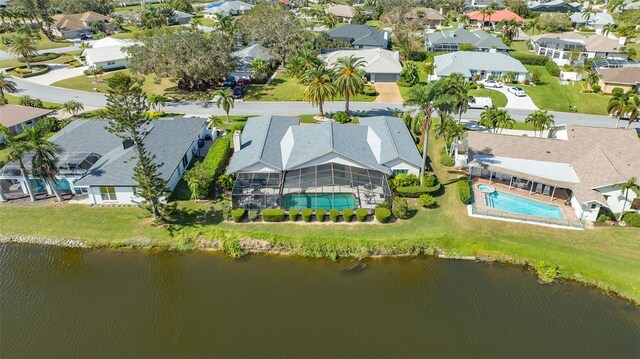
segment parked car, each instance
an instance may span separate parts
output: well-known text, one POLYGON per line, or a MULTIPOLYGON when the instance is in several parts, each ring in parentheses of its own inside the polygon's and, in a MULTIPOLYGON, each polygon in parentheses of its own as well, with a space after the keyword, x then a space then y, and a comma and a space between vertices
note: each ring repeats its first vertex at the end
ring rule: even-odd
POLYGON ((245 93, 245 88, 238 86, 237 86, 233 88, 233 90, 232 97, 235 99, 242 99, 245 93))
POLYGON ((522 88, 518 87, 509 87, 508 90, 508 92, 520 97, 527 96, 525 92, 522 88))
POLYGON ((235 87, 236 87, 236 77, 232 76, 228 76, 225 80, 222 87, 224 88, 222 89, 231 89, 235 87))
POLYGON ((93 34, 81 34, 80 37, 81 40, 91 40, 93 36, 91 35, 93 34))
POLYGON ((502 84, 494 80, 485 80, 483 81, 479 82, 483 84, 485 88, 501 88, 503 87, 502 84))
POLYGON ((250 84, 250 80, 245 78, 241 78, 236 81, 236 86, 243 87, 243 88, 249 85, 250 84))
POLYGON ((492 100, 490 97, 474 97, 474 101, 470 101, 469 106, 470 109, 483 109, 491 107, 493 105, 492 100))

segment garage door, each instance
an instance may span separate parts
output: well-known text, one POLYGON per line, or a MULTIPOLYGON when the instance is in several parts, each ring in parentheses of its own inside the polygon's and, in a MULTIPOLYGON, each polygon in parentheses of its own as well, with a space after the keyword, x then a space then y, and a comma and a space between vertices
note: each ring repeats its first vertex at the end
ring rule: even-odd
POLYGON ((377 74, 373 74, 372 79, 373 82, 396 82, 397 80, 398 75, 396 74, 383 74, 379 73, 377 74))

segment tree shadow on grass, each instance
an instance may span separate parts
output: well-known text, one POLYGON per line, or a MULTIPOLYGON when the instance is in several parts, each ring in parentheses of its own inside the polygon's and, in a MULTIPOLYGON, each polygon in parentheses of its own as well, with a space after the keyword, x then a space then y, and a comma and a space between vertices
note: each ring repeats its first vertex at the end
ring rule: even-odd
POLYGON ((263 100, 267 97, 272 97, 273 95, 272 93, 273 87, 284 84, 285 82, 284 80, 279 78, 274 78, 269 85, 261 86, 254 86, 256 85, 249 86, 247 93, 245 96, 246 100, 257 101, 263 100))
POLYGON ((174 237, 180 227, 193 226, 203 226, 220 224, 223 220, 222 211, 216 209, 212 207, 206 208, 191 209, 183 208, 178 208, 173 215, 171 222, 166 226, 170 236, 174 237))

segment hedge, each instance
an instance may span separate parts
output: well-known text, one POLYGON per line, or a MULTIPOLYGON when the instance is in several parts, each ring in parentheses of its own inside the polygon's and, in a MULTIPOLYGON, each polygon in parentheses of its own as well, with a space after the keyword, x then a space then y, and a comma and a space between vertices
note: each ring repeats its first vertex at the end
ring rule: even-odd
POLYGON ((261 215, 262 213, 262 217, 263 221, 268 222, 280 222, 284 221, 285 217, 285 213, 284 209, 263 209, 261 215))
POLYGON ((623 215, 623 219, 628 226, 633 227, 640 227, 640 213, 629 212, 623 215))
POLYGON ((419 62, 425 61, 427 59, 428 55, 426 51, 413 51, 409 53, 407 57, 407 60, 419 62))
POLYGON ((241 208, 236 208, 238 209, 233 209, 231 212, 231 216, 235 223, 236 222, 241 222, 243 219, 245 215, 245 209, 241 208))
POLYGON ((206 195, 210 194, 213 186, 219 176, 223 171, 227 163, 231 153, 230 143, 231 143, 229 138, 224 137, 216 140, 201 163, 196 166, 203 166, 207 177, 203 182, 207 183, 206 190, 206 195))
POLYGON ((299 210, 297 209, 290 209, 289 212, 289 219, 292 221, 297 221, 298 216, 299 212, 299 210))
POLYGON ((306 208, 301 211, 302 218, 304 222, 311 222, 312 218, 313 211, 309 208, 306 208))
MULTIPOLYGON (((36 56, 30 56, 29 59, 30 62, 38 62, 49 61, 57 58, 61 55, 60 54, 47 52, 48 53, 39 54, 36 56)), ((18 61, 22 63, 26 63, 25 58, 21 56, 17 58, 18 61)))
POLYGON ((11 75, 14 75, 20 78, 28 78, 37 76, 48 73, 50 71, 50 67, 48 65, 42 64, 38 64, 36 65, 32 65, 33 72, 29 73, 22 74, 18 72, 18 69, 27 69, 27 67, 25 66, 16 67, 9 69, 5 70, 8 72, 11 71, 15 72, 11 75))
POLYGON ((390 219, 391 215, 391 211, 388 209, 384 207, 379 207, 375 209, 375 217, 378 222, 383 223, 388 223, 390 219))
POLYGON ((344 209, 342 213, 343 214, 343 218, 345 222, 351 222, 353 214, 353 210, 351 209, 344 209))
POLYGON ((316 220, 319 222, 324 222, 326 213, 326 210, 322 209, 317 209, 316 212, 316 220))
POLYGON ((422 195, 427 194, 432 194, 439 191, 441 187, 441 183, 437 183, 437 184, 431 187, 421 186, 415 186, 397 187, 396 190, 398 196, 402 197, 417 198, 422 195))
POLYGON ((465 204, 471 204, 471 197, 472 199, 471 190, 471 185, 468 179, 464 178, 458 180, 457 185, 458 189, 458 193, 460 201, 465 204))
POLYGON ((512 57, 518 60, 525 65, 532 65, 543 66, 547 64, 548 62, 552 62, 549 57, 531 54, 515 53, 511 53, 512 57))
POLYGON ((550 75, 557 77, 560 76, 560 69, 558 65, 554 62, 549 60, 545 66, 550 75))
POLYGON ((435 198, 432 196, 428 194, 424 194, 419 197, 418 202, 419 206, 426 208, 434 208, 437 206, 437 202, 435 198))
POLYGON ((340 212, 338 209, 332 209, 329 211, 330 219, 333 222, 338 222, 339 218, 340 212))
POLYGON ((365 222, 367 218, 368 214, 368 212, 367 210, 362 208, 358 208, 355 212, 356 216, 358 222, 365 222))

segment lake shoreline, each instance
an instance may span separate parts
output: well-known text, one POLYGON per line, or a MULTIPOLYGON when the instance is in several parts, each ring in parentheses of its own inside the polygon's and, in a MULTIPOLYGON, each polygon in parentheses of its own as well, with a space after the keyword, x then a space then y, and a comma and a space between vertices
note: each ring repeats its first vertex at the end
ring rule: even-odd
MULTIPOLYGON (((293 254, 289 251, 279 247, 277 243, 262 239, 243 238, 232 242, 234 246, 230 251, 227 245, 229 241, 200 239, 196 241, 194 246, 182 246, 170 247, 160 245, 151 240, 138 240, 134 243, 123 243, 116 245, 98 245, 71 239, 24 235, 10 235, 0 234, 0 244, 22 244, 85 249, 125 249, 160 250, 180 252, 191 252, 195 251, 214 252, 228 255, 236 259, 249 254, 264 254, 305 257, 298 254, 293 254)), ((421 255, 436 257, 440 259, 450 259, 491 263, 492 262, 506 264, 525 268, 531 271, 537 276, 540 283, 548 284, 560 279, 602 291, 613 297, 619 298, 640 307, 640 299, 626 296, 609 288, 603 283, 594 283, 583 279, 566 276, 559 273, 552 278, 546 278, 539 268, 527 262, 506 257, 490 256, 463 256, 455 254, 449 254, 438 248, 432 253, 414 253, 407 251, 396 251, 392 254, 384 253, 364 255, 355 255, 348 257, 343 256, 340 258, 354 258, 358 259, 373 258, 415 257, 421 255)), ((326 258, 336 261, 337 257, 322 256, 315 259, 326 258)))

